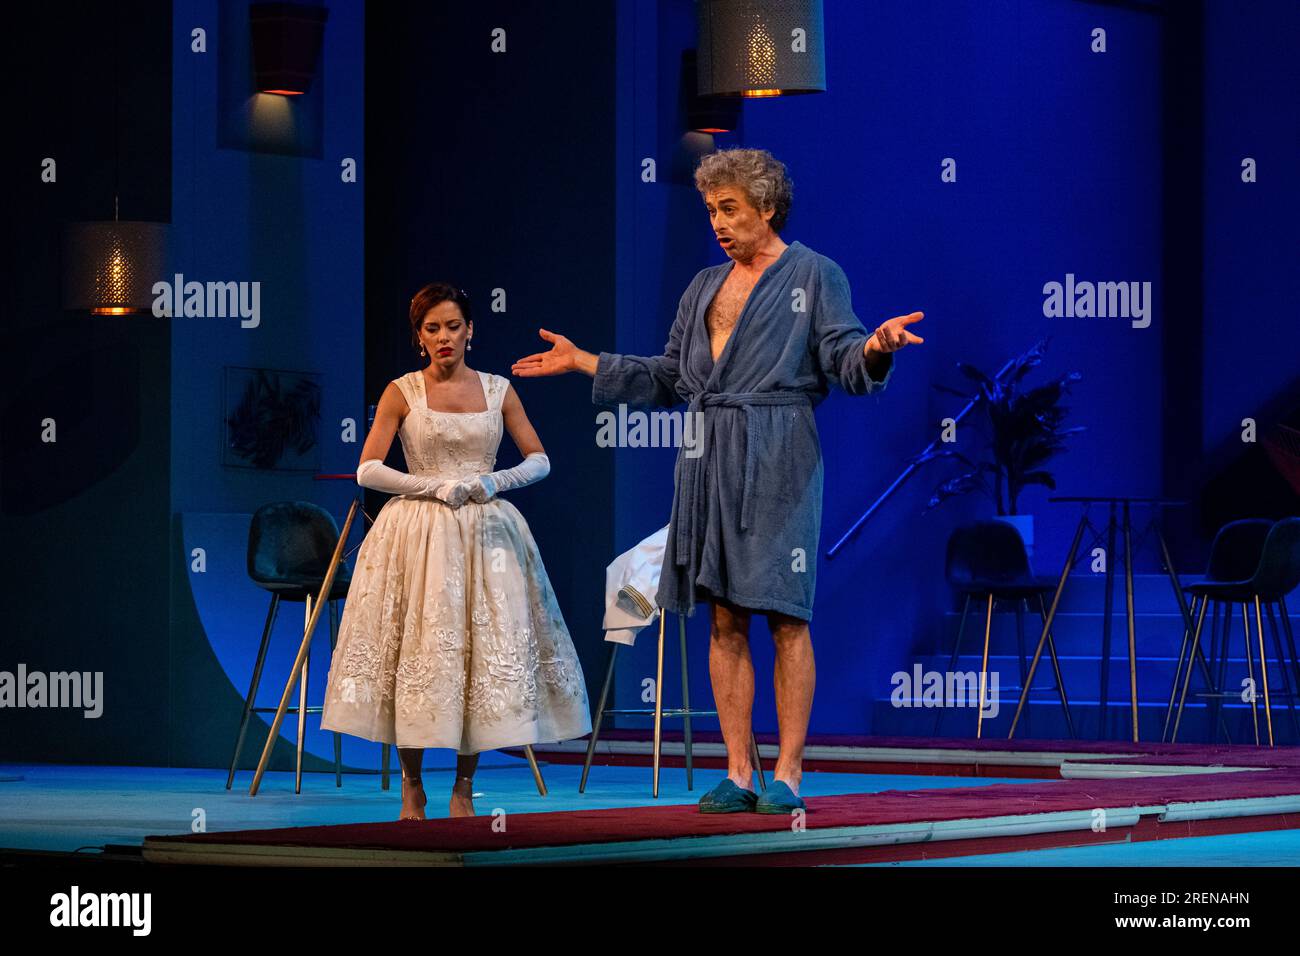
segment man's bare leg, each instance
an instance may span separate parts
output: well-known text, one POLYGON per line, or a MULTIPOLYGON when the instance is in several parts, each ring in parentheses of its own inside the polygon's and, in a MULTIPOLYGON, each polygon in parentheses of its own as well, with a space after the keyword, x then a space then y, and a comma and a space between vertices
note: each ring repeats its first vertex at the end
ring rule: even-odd
POLYGON ((754 674, 748 639, 751 614, 749 610, 714 599, 710 601, 711 629, 709 664, 712 687, 728 757, 728 778, 742 789, 753 790, 753 769, 750 751, 750 739, 752 732, 752 709, 754 693, 754 674))
POLYGON ((779 755, 773 778, 786 783, 797 796, 802 775, 802 760, 815 686, 815 665, 808 622, 777 612, 768 612, 766 616, 775 646, 774 683, 779 730, 779 755))

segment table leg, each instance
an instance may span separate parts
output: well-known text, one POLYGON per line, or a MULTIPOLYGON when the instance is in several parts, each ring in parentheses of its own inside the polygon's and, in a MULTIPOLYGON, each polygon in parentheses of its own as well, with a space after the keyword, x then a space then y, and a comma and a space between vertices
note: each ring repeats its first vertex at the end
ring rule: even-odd
POLYGON ((1044 619, 1042 632, 1029 669, 1028 676, 1022 691, 1008 735, 1008 739, 1012 739, 1028 696, 1028 690, 1031 685, 1054 619, 1065 583, 1073 566, 1087 521, 1087 508, 1081 517, 1060 575, 1051 605, 1044 619))
POLYGON ((1125 544, 1125 574, 1130 686, 1132 741, 1136 743, 1139 739, 1137 684, 1136 667, 1135 628, 1133 580, 1131 562, 1131 535, 1130 504, 1126 499, 1123 504, 1123 528, 1125 544))
POLYGON ((1108 737, 1109 673, 1110 662, 1113 598, 1116 515, 1115 504, 1112 500, 1109 506, 1107 532, 1102 651, 1100 666, 1100 677, 1098 722, 1098 740, 1108 737))

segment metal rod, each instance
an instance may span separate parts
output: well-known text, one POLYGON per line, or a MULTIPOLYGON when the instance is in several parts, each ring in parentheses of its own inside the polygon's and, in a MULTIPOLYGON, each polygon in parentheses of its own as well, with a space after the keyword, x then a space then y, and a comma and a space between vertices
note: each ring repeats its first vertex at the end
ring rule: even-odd
POLYGON ((1008 733, 1008 740, 1013 737, 1022 711, 1028 698, 1028 689, 1032 682, 1055 616, 1063 589, 1074 562, 1087 520, 1087 507, 1081 517, 1055 589, 1053 600, 1043 622, 1043 629, 1029 669, 1028 680, 1022 691, 1012 723, 1008 733))
POLYGON ((606 712, 608 694, 614 678, 616 657, 619 646, 618 642, 610 642, 611 645, 605 678, 600 695, 597 711, 585 758, 584 765, 580 780, 579 793, 585 792, 585 786, 587 781, 599 735, 606 712))
POLYGON ((693 790, 693 757, 692 732, 689 687, 688 658, 685 616, 678 614, 678 624, 681 662, 683 727, 687 791, 693 790))
POLYGON ((664 659, 664 633, 666 612, 661 609, 659 625, 656 678, 655 687, 655 707, 653 741, 653 768, 652 797, 657 798, 659 794, 663 713, 662 698, 663 665, 664 659))
POLYGON ((1126 499, 1123 503, 1123 527, 1125 543, 1126 612, 1127 616, 1131 712, 1132 741, 1136 743, 1139 739, 1138 708, 1135 633, 1134 590, 1131 560, 1131 536, 1130 503, 1126 499))

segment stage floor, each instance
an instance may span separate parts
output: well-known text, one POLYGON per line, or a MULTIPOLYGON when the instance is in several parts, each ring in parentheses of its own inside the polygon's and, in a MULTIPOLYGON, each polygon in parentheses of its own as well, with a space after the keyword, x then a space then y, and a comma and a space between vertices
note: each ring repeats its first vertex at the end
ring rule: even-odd
POLYGON ((1229 748, 1064 742, 923 740, 844 738, 818 741, 802 789, 810 804, 805 835, 790 839, 790 820, 746 814, 710 818, 693 811, 696 799, 722 777, 722 770, 697 765, 693 793, 680 767, 664 767, 659 800, 649 796, 650 771, 637 753, 641 740, 612 740, 604 759, 637 761, 593 766, 587 794, 578 794, 578 754, 539 750, 550 794, 539 796, 526 763, 507 753, 486 754, 476 780, 478 820, 442 820, 452 771, 425 769, 429 823, 396 823, 398 790, 382 791, 378 775, 346 775, 340 791, 332 774, 306 774, 302 795, 293 795, 291 773, 268 773, 257 798, 247 796, 250 773, 242 772, 233 791, 224 790, 225 771, 42 765, 0 767, 24 779, 0 784, 0 848, 97 854, 104 848, 164 863, 471 865, 562 862, 811 865, 1176 866, 1300 866, 1300 756, 1294 748, 1229 748), (489 832, 494 812, 508 823, 509 837, 489 832), (1090 826, 1100 811, 1105 827, 1090 826))
MULTIPOLYGON (((68 851, 111 844, 139 846, 147 835, 191 833, 191 821, 202 812, 207 832, 396 821, 400 807, 399 773, 393 772, 391 791, 382 792, 378 775, 345 774, 343 789, 336 788, 333 773, 304 774, 302 794, 294 795, 292 773, 267 772, 257 797, 247 796, 252 772, 238 773, 233 790, 225 791, 226 771, 102 766, 4 765, 0 774, 22 774, 23 781, 0 784, 0 848, 68 851)), ((475 807, 481 815, 499 808, 511 814, 693 804, 724 775, 718 770, 695 770, 694 791, 687 791, 684 769, 664 768, 658 802, 650 798, 650 769, 631 766, 593 766, 585 795, 577 792, 581 766, 542 762, 549 795, 540 797, 526 763, 500 754, 485 754, 475 779, 475 807)), ((967 786, 971 780, 956 777, 838 773, 806 773, 801 791, 806 796, 967 786)), ((424 770, 428 817, 445 817, 453 771, 424 770)), ((988 783, 1030 783, 1026 780, 989 778, 988 783)))

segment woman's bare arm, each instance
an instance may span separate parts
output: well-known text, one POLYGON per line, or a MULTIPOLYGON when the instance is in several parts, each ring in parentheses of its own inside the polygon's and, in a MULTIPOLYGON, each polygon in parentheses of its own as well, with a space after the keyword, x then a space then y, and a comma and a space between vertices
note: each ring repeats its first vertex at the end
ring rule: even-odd
POLYGON ((367 460, 376 459, 382 462, 386 459, 395 436, 405 415, 409 412, 409 408, 400 390, 395 383, 390 382, 381 396, 377 408, 375 420, 366 438, 358 464, 367 460))
POLYGON ((532 453, 545 452, 542 443, 527 416, 513 385, 508 385, 502 406, 504 424, 521 455, 525 457, 532 453))

